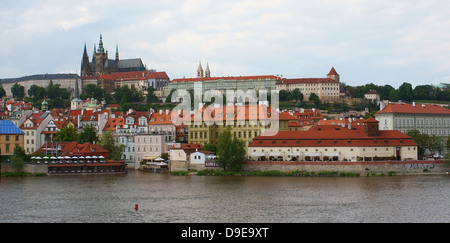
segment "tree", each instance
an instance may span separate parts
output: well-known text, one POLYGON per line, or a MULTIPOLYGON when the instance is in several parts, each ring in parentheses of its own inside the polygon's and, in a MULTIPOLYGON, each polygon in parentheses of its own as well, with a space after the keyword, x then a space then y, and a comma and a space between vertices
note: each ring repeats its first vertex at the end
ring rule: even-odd
POLYGON ((413 92, 412 85, 409 83, 404 82, 399 88, 398 90, 399 94, 399 99, 405 101, 412 101, 413 96, 412 98, 413 92))
POLYGON ((101 147, 109 151, 110 153, 110 159, 115 160, 121 160, 123 152, 123 149, 124 145, 122 144, 120 145, 116 145, 115 142, 114 135, 112 131, 106 131, 102 134, 102 138, 99 144, 101 147))
POLYGON ((104 95, 105 91, 97 86, 96 84, 89 84, 85 86, 84 85, 83 91, 84 89, 84 94, 79 97, 82 99, 93 98, 97 100, 100 100, 104 98, 106 99, 106 96, 104 95))
POLYGON ((57 131, 56 134, 55 141, 60 142, 71 142, 78 141, 78 136, 77 129, 73 126, 63 126, 60 131, 57 131))
POLYGON ((91 143, 98 142, 99 140, 97 134, 96 128, 91 124, 86 125, 79 134, 78 137, 78 141, 81 143, 91 143))
POLYGON ((320 101, 319 97, 314 93, 311 93, 309 99, 309 101, 312 101, 314 103, 315 107, 319 107, 321 102, 320 101))
POLYGON ((147 103, 160 103, 160 100, 158 98, 154 93, 154 89, 153 87, 149 87, 147 91, 148 92, 146 96, 147 103))
POLYGON ((22 168, 25 163, 25 161, 29 161, 30 157, 30 156, 26 154, 22 147, 18 146, 16 146, 14 150, 13 155, 11 158, 11 166, 15 167, 14 168, 18 169, 22 168))
POLYGON ((208 151, 212 152, 217 153, 218 150, 216 145, 214 144, 205 144, 202 149, 202 150, 207 151, 208 151))
POLYGON ((299 102, 303 101, 304 98, 303 95, 298 88, 297 88, 293 90, 292 93, 292 98, 296 100, 297 101, 301 101, 299 102))
POLYGON ((2 86, 0 86, 0 99, 5 96, 6 96, 6 92, 2 86))
POLYGON ((412 130, 408 130, 405 134, 413 138, 414 142, 418 145, 418 154, 420 155, 424 155, 426 150, 429 149, 429 143, 430 137, 428 134, 422 133, 416 129, 412 130))
POLYGON ((218 158, 217 162, 218 166, 222 167, 226 171, 238 171, 240 170, 245 159, 246 151, 245 152, 244 142, 236 138, 231 137, 230 127, 227 127, 224 132, 219 135, 218 142, 218 153, 217 151, 218 158))
POLYGON ((13 97, 19 100, 21 100, 23 99, 25 95, 25 91, 23 86, 22 86, 17 83, 15 83, 11 88, 11 90, 13 97))

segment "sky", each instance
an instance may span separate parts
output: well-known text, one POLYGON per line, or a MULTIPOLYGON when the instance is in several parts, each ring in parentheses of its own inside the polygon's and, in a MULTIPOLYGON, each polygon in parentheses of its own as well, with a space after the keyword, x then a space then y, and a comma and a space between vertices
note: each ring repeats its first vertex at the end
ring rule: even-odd
POLYGON ((25 1, 21 0, 7 1, 2 0, 0 4, 0 78, 13 78, 42 73, 80 73, 81 61, 85 43, 90 60, 101 33, 110 59, 114 59, 117 44, 121 59, 141 58, 148 68, 166 72, 171 79, 196 77, 196 71, 200 61, 205 70, 207 62, 213 76, 282 75, 286 78, 321 78, 326 76, 333 66, 340 75, 341 82, 354 86, 372 83, 379 85, 390 85, 397 89, 404 81, 413 85, 450 83, 450 1, 436 0, 308 0, 154 0, 150 1, 116 0, 107 1, 101 0, 77 1, 55 0, 25 1))

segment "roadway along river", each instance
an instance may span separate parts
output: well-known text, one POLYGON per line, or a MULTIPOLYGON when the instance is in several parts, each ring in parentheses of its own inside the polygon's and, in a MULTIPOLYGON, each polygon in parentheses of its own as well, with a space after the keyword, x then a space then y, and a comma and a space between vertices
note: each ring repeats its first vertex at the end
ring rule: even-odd
POLYGON ((328 222, 332 223, 349 222, 362 223, 369 222, 381 223, 388 222, 450 222, 450 175, 410 176, 389 176, 344 178, 294 177, 253 177, 235 176, 231 177, 213 176, 174 176, 135 171, 131 171, 124 175, 93 175, 0 178, 0 222, 107 222, 190 223, 277 223, 328 222), (134 207, 137 203, 139 207, 137 211, 134 207))

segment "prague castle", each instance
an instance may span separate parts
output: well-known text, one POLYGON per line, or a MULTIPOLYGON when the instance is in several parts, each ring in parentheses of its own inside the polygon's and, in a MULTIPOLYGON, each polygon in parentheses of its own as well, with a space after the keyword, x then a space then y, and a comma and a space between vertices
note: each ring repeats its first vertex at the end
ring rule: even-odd
POLYGON ((81 64, 81 77, 90 76, 98 76, 104 74, 109 74, 117 72, 145 71, 146 68, 140 58, 128 59, 119 60, 118 46, 116 44, 116 50, 115 59, 108 59, 108 51, 104 48, 103 44, 102 35, 100 35, 99 45, 97 49, 94 44, 94 51, 91 63, 87 54, 86 43, 84 47, 84 51, 81 64))

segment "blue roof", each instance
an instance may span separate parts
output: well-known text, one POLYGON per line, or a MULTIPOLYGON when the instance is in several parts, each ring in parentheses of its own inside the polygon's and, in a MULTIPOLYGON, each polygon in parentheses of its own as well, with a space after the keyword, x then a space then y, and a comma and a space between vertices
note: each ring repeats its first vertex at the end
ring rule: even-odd
POLYGON ((17 127, 14 123, 9 120, 0 120, 0 134, 24 134, 24 132, 17 127))

